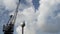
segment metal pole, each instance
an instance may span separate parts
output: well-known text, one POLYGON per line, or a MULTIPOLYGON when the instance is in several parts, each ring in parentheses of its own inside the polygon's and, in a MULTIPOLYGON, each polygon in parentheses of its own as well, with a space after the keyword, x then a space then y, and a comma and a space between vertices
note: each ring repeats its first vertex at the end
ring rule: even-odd
POLYGON ((22 34, 24 34, 24 27, 22 27, 22 34))
POLYGON ((22 34, 24 34, 24 33, 25 21, 21 24, 22 30, 22 34))

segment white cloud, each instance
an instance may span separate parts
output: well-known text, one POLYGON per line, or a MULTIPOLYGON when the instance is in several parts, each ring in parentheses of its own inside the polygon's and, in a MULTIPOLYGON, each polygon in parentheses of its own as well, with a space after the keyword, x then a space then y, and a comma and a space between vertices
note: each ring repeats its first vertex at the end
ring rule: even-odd
MULTIPOLYGON (((60 8, 57 8, 59 3, 60 4, 59 0, 42 0, 40 1, 40 7, 39 7, 40 14, 38 18, 38 23, 37 23, 41 30, 41 31, 44 31, 44 32, 57 33, 57 32, 60 32, 60 21, 59 21, 60 20, 60 16, 57 16, 60 15, 60 8), (59 11, 58 11, 59 10, 59 11), (57 12, 58 12, 58 13, 57 12), (57 13, 57 14, 56 14, 57 13)), ((60 7, 60 6, 59 6, 60 7)))
POLYGON ((2 1, 4 2, 6 9, 10 10, 14 10, 16 8, 16 4, 15 0, 6 0, 2 1))

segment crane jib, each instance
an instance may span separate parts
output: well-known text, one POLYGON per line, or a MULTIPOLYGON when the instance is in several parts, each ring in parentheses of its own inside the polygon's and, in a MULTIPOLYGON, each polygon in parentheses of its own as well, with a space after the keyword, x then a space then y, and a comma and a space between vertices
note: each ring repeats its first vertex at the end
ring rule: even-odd
POLYGON ((15 15, 11 15, 9 20, 7 24, 5 25, 3 25, 3 30, 4 34, 13 34, 14 30, 14 26, 16 19, 17 15, 20 2, 20 0, 19 0, 19 4, 18 2, 16 10, 14 14, 15 15))
POLYGON ((19 6, 20 2, 19 2, 17 6, 16 10, 12 19, 12 24, 15 24, 16 19, 18 11, 19 6))

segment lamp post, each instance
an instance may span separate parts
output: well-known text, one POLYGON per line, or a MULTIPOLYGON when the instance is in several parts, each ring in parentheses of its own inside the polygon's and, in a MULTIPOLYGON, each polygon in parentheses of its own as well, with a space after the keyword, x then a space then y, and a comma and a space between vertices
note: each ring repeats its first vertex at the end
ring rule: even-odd
POLYGON ((22 34, 24 34, 24 33, 25 21, 21 24, 22 30, 22 34))

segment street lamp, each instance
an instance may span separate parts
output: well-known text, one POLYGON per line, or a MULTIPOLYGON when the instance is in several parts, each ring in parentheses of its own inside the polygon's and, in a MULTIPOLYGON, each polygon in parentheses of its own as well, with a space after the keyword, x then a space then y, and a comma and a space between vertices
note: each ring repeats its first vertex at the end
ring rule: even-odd
POLYGON ((22 23, 21 24, 22 30, 22 34, 24 34, 24 33, 25 21, 22 23))

